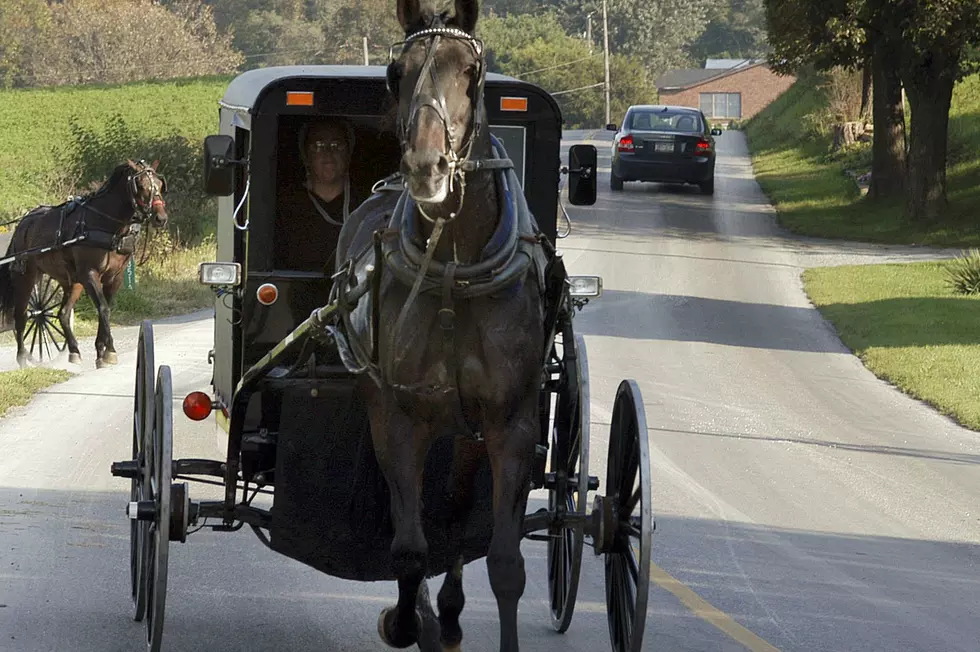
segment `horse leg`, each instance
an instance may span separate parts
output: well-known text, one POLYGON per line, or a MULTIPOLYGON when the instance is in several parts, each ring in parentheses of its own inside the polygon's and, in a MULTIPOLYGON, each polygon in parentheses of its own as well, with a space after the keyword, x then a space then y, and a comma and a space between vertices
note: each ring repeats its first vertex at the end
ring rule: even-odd
POLYGON ((96 368, 102 369, 107 363, 103 358, 106 350, 106 334, 108 333, 109 309, 102 291, 101 283, 97 272, 93 270, 87 274, 83 284, 86 292, 96 307, 99 317, 99 326, 95 342, 96 352, 96 368))
MULTIPOLYGON (((111 305, 114 297, 121 287, 123 280, 123 274, 115 274, 107 281, 103 283, 103 295, 105 299, 107 314, 111 309, 111 305)), ((106 350, 103 359, 108 364, 118 364, 118 359, 117 354, 114 348, 114 343, 107 317, 106 324, 106 330, 104 339, 106 350)))
MULTIPOLYGON (((17 361, 20 368, 27 367, 28 354, 24 342, 27 323, 27 307, 37 279, 37 271, 28 263, 24 273, 11 273, 11 281, 14 285, 14 322, 17 347, 17 361)), ((35 330, 34 338, 38 336, 35 330)))
POLYGON ((84 287, 79 283, 74 283, 67 287, 63 285, 63 301, 59 310, 59 321, 66 339, 67 346, 70 353, 68 362, 76 364, 81 363, 81 356, 78 343, 71 327, 71 316, 75 306, 80 297, 84 287))
MULTIPOLYGON (((428 427, 424 425, 413 425, 409 417, 396 406, 392 393, 389 389, 380 400, 368 401, 373 442, 380 468, 387 482, 391 497, 390 509, 394 528, 394 535, 390 550, 393 570, 398 583, 398 600, 396 606, 383 609, 379 617, 378 629, 381 639, 388 645, 395 648, 408 648, 418 641, 423 623, 417 609, 417 594, 426 574, 428 548, 421 522, 420 487, 425 458, 431 441, 428 427)), ((369 390, 369 395, 377 396, 377 392, 369 390)))
POLYGON ((487 567, 491 587, 497 601, 500 625, 500 652, 519 652, 517 619, 518 603, 524 592, 526 580, 524 560, 519 547, 523 536, 522 523, 526 509, 534 447, 538 437, 536 395, 509 424, 488 424, 485 434, 493 478, 493 533, 487 557, 487 567))
MULTIPOLYGON (((450 479, 451 509, 451 538, 461 549, 466 530, 467 517, 473 504, 474 479, 481 461, 484 447, 482 443, 457 438, 454 444, 454 472, 450 479)), ((459 652, 462 636, 459 618, 465 605, 462 581, 464 558, 460 553, 446 575, 437 597, 440 628, 440 642, 444 652, 459 652)))

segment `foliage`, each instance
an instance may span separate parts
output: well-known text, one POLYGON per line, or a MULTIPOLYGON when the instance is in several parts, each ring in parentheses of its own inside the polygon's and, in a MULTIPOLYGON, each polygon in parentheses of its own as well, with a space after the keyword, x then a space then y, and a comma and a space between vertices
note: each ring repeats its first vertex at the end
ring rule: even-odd
POLYGON ((125 130, 120 137, 124 140, 135 132, 138 151, 115 151, 116 162, 140 156, 149 159, 159 150, 162 161, 158 169, 169 178, 168 200, 172 220, 179 222, 186 217, 179 197, 200 173, 199 157, 178 145, 176 139, 185 139, 190 143, 202 143, 205 136, 215 130, 216 104, 230 80, 226 78, 205 79, 189 81, 144 82, 112 87, 90 87, 0 91, 0 131, 6 135, 0 142, 0 221, 14 219, 40 203, 62 203, 68 195, 84 192, 82 185, 105 174, 109 168, 108 155, 99 163, 72 165, 70 171, 61 168, 72 161, 78 130, 109 140, 106 116, 125 115, 125 130), (90 175, 83 181, 78 171, 88 168, 90 175), (164 146, 170 139, 175 139, 173 146, 164 146))
POLYGON ((965 252, 960 256, 947 263, 944 268, 946 275, 946 281, 951 290, 956 294, 973 295, 980 294, 980 250, 974 248, 965 252))
POLYGON ((710 58, 759 58, 767 53, 768 47, 766 39, 764 0, 730 0, 718 3, 709 14, 709 21, 703 34, 686 48, 691 57, 697 62, 710 58))
POLYGON ((18 59, 8 64, 6 77, 13 85, 73 85, 91 83, 121 83, 148 78, 163 79, 188 77, 235 71, 242 57, 230 47, 230 39, 218 33, 209 9, 199 0, 179 0, 168 9, 149 0, 72 0, 46 6, 47 15, 39 15, 30 32, 30 43, 17 48, 18 59))
MULTIPOLYGON (((587 42, 567 35, 553 12, 536 16, 522 15, 497 16, 491 15, 481 19, 477 29, 488 50, 489 70, 531 81, 551 93, 559 93, 555 97, 562 111, 566 128, 596 127, 604 124, 605 101, 602 86, 604 75, 601 51, 590 53, 587 42)), ((654 101, 656 92, 646 79, 643 67, 623 56, 612 56, 610 62, 610 109, 612 116, 621 116, 630 104, 654 101)))
POLYGON ((23 79, 23 69, 37 33, 47 30, 50 24, 50 12, 46 0, 0 0, 0 88, 11 88, 23 79))

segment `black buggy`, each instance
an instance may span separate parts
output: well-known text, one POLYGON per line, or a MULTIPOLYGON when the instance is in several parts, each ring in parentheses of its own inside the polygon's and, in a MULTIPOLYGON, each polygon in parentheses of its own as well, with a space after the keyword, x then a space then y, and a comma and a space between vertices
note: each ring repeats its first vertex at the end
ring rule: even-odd
MULTIPOLYGON (((272 247, 282 226, 277 210, 288 187, 302 182, 296 132, 314 116, 339 115, 354 123, 358 153, 350 174, 366 191, 397 172, 401 149, 390 123, 384 66, 307 66, 258 69, 234 78, 219 105, 219 133, 205 141, 205 181, 208 192, 218 197, 218 262, 202 264, 199 279, 216 291, 212 393, 192 392, 183 401, 185 416, 200 421, 214 412, 225 459, 172 459, 172 391, 170 366, 155 364, 152 325, 144 321, 139 338, 134 402, 133 459, 112 464, 112 475, 131 479, 131 589, 135 621, 145 620, 147 649, 161 650, 170 542, 185 542, 191 530, 236 531, 246 525, 271 549, 329 575, 357 581, 393 580, 388 550, 392 534, 386 491, 372 448, 366 411, 354 388, 354 379, 325 328, 338 300, 331 301, 332 278, 323 273, 277 268, 272 247), (192 501, 186 480, 223 484, 223 501, 192 501), (320 351, 313 366, 301 352, 311 346, 320 351), (252 504, 257 494, 272 502, 270 508, 252 504)), ((609 628, 613 651, 640 651, 646 618, 653 523, 646 422, 637 383, 623 380, 614 401, 606 481, 589 475, 589 378, 584 339, 573 331, 573 314, 601 292, 601 278, 568 275, 557 250, 548 269, 548 281, 559 300, 547 307, 555 335, 540 387, 540 438, 532 474, 533 488, 548 491, 548 506, 524 516, 524 538, 547 542, 553 629, 563 633, 571 624, 585 545, 604 557, 609 628)), ((596 191, 596 150, 590 145, 573 145, 565 169, 560 156, 562 117, 553 97, 530 83, 487 73, 485 91, 489 127, 513 161, 529 207, 552 246, 558 242, 561 176, 568 173, 568 194, 571 204, 593 204, 596 191)), ((451 445, 439 443, 428 454, 422 495, 432 577, 446 567, 445 526, 440 514, 451 445)), ((491 528, 490 474, 483 468, 477 481, 478 498, 465 530, 465 562, 486 557, 491 528)), ((345 298, 354 302, 370 288, 352 287, 345 298)), ((421 650, 440 650, 438 641, 421 638, 421 650)))

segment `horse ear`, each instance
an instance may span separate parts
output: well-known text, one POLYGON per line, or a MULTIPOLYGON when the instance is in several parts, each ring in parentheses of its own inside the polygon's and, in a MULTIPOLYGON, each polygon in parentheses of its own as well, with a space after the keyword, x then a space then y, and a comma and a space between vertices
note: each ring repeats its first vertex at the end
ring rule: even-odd
POLYGON ((151 168, 155 171, 156 171, 159 163, 159 159, 157 159, 151 164, 151 168))
POLYGON ((479 15, 479 0, 455 0, 455 11, 454 22, 458 28, 472 35, 476 26, 479 15))
POLYGON ((407 35, 416 28, 420 26, 421 20, 421 11, 420 0, 397 0, 397 17, 401 26, 407 35))
POLYGON ((132 169, 137 170, 138 170, 138 168, 137 164, 133 161, 127 158, 127 162, 132 169))

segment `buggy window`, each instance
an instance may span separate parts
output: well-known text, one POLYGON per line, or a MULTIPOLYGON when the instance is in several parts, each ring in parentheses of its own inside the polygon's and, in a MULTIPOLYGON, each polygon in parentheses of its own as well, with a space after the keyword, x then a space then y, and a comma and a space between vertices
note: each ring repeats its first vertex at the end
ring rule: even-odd
POLYGON ((638 111, 631 115, 628 129, 636 131, 672 131, 688 133, 697 133, 703 131, 700 118, 696 115, 689 112, 677 112, 669 111, 638 111))

